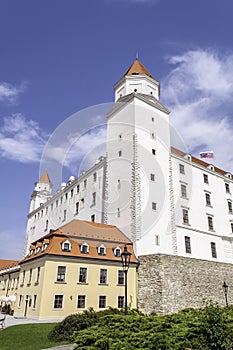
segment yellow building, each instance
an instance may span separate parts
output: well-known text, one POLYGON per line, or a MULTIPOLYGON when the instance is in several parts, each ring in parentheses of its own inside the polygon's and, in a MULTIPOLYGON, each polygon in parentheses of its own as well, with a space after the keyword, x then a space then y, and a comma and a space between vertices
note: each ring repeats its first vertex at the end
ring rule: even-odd
MULTIPOLYGON (((98 311, 109 306, 120 308, 124 307, 124 273, 122 269, 121 254, 126 243, 128 251, 132 254, 130 266, 128 273, 128 305, 133 308, 137 307, 137 261, 130 241, 118 228, 114 226, 78 220, 74 220, 41 238, 30 246, 30 252, 20 263, 20 270, 16 271, 14 277, 18 282, 10 286, 11 294, 16 296, 16 300, 13 304, 15 317, 26 317, 47 320, 59 320, 72 313, 79 312, 91 307, 98 311)), ((9 276, 0 272, 0 277, 1 285, 9 283, 9 276)))

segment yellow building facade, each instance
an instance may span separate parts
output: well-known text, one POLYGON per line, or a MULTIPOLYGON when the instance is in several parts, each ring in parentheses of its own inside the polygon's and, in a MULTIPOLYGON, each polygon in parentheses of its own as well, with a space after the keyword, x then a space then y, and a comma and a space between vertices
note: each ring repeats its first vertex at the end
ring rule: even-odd
MULTIPOLYGON (((138 263, 133 251, 131 243, 127 237, 114 226, 74 220, 59 229, 50 233, 31 245, 29 255, 20 262, 20 270, 14 272, 15 276, 10 276, 18 282, 13 283, 8 291, 8 295, 15 295, 15 302, 11 302, 15 317, 25 317, 43 320, 60 320, 70 314, 82 311, 91 307, 98 311, 109 307, 124 308, 124 296, 125 288, 124 273, 122 269, 121 254, 126 244, 128 251, 132 254, 130 266, 128 273, 128 307, 137 308, 137 267, 138 263)), ((8 285, 9 275, 0 272, 1 292, 5 292, 2 287, 8 285)))

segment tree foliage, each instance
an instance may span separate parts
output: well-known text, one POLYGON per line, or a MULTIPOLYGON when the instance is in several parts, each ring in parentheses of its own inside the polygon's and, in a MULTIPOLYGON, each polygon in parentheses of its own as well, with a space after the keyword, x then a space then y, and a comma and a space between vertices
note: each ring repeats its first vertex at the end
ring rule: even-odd
POLYGON ((69 339, 77 344, 76 349, 83 350, 113 350, 117 349, 122 350, 140 350, 144 349, 151 350, 183 350, 187 349, 198 350, 229 350, 233 339, 233 308, 229 307, 223 309, 213 304, 209 304, 203 309, 186 309, 176 314, 161 316, 153 315, 145 315, 137 311, 131 311, 129 315, 125 316, 122 311, 115 309, 110 309, 100 312, 96 312, 92 309, 77 315, 72 315, 68 317, 56 327, 56 332, 53 332, 53 341, 57 336, 57 334, 63 334, 63 339, 69 339))

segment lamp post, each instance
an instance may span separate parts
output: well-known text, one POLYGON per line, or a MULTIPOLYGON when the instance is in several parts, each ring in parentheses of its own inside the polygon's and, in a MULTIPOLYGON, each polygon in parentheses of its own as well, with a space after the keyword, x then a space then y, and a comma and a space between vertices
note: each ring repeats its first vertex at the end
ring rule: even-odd
POLYGON ((223 285, 222 285, 225 297, 226 305, 228 308, 228 286, 225 281, 224 281, 223 285))
POLYGON ((125 276, 125 299, 124 297, 125 305, 125 315, 129 314, 128 313, 127 293, 127 275, 130 263, 131 256, 132 254, 127 250, 127 246, 125 244, 124 249, 124 250, 121 254, 122 266, 125 276))

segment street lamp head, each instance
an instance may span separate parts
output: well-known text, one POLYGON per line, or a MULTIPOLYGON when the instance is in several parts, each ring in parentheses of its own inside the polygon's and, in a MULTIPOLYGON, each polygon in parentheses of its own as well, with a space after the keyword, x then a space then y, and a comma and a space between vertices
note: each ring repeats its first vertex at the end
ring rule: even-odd
POLYGON ((128 252, 126 244, 124 247, 124 251, 121 254, 122 266, 124 271, 127 271, 129 267, 130 263, 131 255, 133 255, 129 252, 128 252))
POLYGON ((228 290, 228 286, 224 280, 224 282, 222 286, 225 294, 227 294, 228 290))

